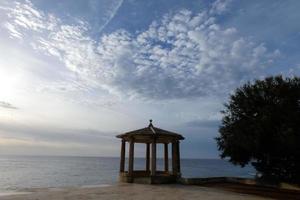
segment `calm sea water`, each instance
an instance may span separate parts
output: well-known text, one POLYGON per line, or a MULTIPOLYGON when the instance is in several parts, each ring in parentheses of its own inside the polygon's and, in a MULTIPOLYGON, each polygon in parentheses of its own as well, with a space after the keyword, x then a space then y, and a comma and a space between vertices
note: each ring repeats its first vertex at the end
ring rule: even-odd
MULTIPOLYGON (((9 190, 14 190, 26 188, 45 187, 79 186, 90 185, 115 184, 118 180, 119 158, 89 157, 62 157, 18 156, 0 156, 0 191, 9 190)), ((226 176, 253 177, 255 170, 249 166, 242 168, 234 166, 226 161, 217 159, 181 159, 181 165, 183 177, 197 177, 226 176)), ((135 169, 144 169, 145 164, 145 160, 138 157, 135 161, 135 169)), ((159 158, 157 164, 158 169, 163 169, 163 160, 159 158)))

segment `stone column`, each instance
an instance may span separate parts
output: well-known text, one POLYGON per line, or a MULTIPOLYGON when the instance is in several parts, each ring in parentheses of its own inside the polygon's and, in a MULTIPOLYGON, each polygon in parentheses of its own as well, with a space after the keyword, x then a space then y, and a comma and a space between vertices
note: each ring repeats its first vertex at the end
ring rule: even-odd
POLYGON ((150 143, 146 143, 146 171, 149 172, 150 170, 150 143))
POLYGON ((172 142, 172 171, 173 175, 177 176, 178 174, 178 159, 177 155, 178 157, 177 150, 177 146, 176 142, 172 142))
POLYGON ((181 172, 180 159, 180 143, 178 140, 176 143, 177 145, 177 149, 176 147, 177 151, 177 171, 179 176, 181 176, 181 172))
POLYGON ((121 144, 121 148, 120 163, 120 172, 124 172, 125 168, 125 159, 126 145, 126 141, 123 139, 122 138, 121 144))
POLYGON ((128 171, 128 175, 131 176, 133 175, 134 163, 134 140, 132 139, 130 140, 129 153, 129 162, 128 171))
POLYGON ((169 170, 169 166, 168 151, 168 143, 164 143, 164 160, 165 168, 165 172, 168 172, 169 170))
POLYGON ((153 177, 156 173, 156 143, 155 139, 152 143, 152 148, 151 163, 151 174, 153 177))

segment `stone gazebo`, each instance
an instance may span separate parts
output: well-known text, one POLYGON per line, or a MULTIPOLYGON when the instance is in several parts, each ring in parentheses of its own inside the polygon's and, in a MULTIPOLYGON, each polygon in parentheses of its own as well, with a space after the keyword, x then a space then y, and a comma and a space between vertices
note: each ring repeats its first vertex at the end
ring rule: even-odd
POLYGON ((115 136, 122 139, 121 146, 120 171, 120 181, 124 182, 133 183, 131 182, 140 183, 147 183, 151 184, 168 183, 176 182, 181 175, 180 168, 180 158, 179 141, 185 139, 182 135, 172 132, 157 128, 152 125, 152 120, 150 120, 149 126, 145 128, 132 131, 115 136), (146 144, 146 155, 145 170, 134 170, 134 143, 141 143, 146 144), (158 171, 156 168, 157 150, 157 144, 163 144, 164 148, 164 171, 158 171), (168 144, 172 144, 172 171, 169 171, 168 144), (125 163, 126 141, 129 145, 128 171, 125 171, 125 163))

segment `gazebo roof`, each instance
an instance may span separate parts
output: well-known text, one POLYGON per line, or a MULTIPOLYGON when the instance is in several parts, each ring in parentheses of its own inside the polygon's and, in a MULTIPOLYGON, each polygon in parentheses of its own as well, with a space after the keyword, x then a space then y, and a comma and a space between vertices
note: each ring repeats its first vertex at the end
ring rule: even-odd
POLYGON ((151 119, 148 127, 132 131, 121 134, 116 136, 117 138, 121 138, 127 141, 134 139, 135 142, 140 143, 145 143, 152 142, 155 138, 156 143, 160 143, 171 142, 179 140, 183 140, 184 138, 183 136, 177 133, 168 131, 163 129, 158 128, 153 126, 152 121, 151 119))

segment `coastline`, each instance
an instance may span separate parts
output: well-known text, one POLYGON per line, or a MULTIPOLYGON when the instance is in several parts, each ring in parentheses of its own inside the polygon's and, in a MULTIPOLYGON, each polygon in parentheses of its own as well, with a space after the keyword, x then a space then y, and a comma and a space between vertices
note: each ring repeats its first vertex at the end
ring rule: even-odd
POLYGON ((38 191, 50 191, 48 192, 62 191, 66 189, 74 189, 95 188, 99 188, 113 186, 112 184, 98 184, 96 185, 85 185, 81 186, 57 187, 49 187, 41 188, 37 187, 33 188, 28 188, 10 189, 1 189, 0 192, 0 200, 2 196, 3 197, 7 196, 26 195, 31 194, 38 191))
MULTIPOLYGON (((16 190, 4 190, 0 191, 0 200, 21 200, 25 199, 44 200, 68 199, 77 200, 82 200, 89 199, 94 200, 98 199, 121 200, 144 199, 142 200, 163 199, 178 199, 182 200, 195 199, 201 199, 216 200, 231 199, 235 200, 242 199, 250 200, 271 199, 278 199, 291 200, 300 199, 300 192, 299 188, 294 188, 287 189, 271 187, 260 185, 246 184, 235 182, 218 181, 218 182, 213 181, 194 185, 188 185, 180 183, 174 184, 151 185, 147 184, 119 183, 121 182, 111 185, 106 184, 96 185, 90 185, 67 187, 28 188, 16 190)), ((216 180, 213 177, 212 180, 216 180)))
POLYGON ((8 190, 10 191, 2 191, 4 190, 0 191, 0 200, 1 198, 1 197, 10 196, 19 195, 30 194, 30 192, 26 192, 16 191, 8 190))
POLYGON ((145 200, 156 199, 180 199, 184 200, 193 199, 200 199, 200 198, 209 200, 216 199, 231 199, 236 200, 241 199, 250 200, 271 199, 264 197, 234 192, 224 190, 220 188, 196 186, 190 185, 171 184, 167 185, 153 185, 133 184, 119 183, 114 185, 98 186, 67 187, 57 188, 36 188, 20 190, 11 194, 0 196, 0 200, 14 200, 33 199, 37 200, 68 199, 80 200, 86 199, 97 200, 95 199, 112 200, 122 200, 141 199, 145 200))
POLYGON ((111 184, 99 184, 93 185, 71 186, 45 187, 40 187, 13 189, 6 189, 0 190, 0 200, 4 200, 39 199, 47 200, 58 199, 92 199, 90 200, 103 199, 121 200, 142 199, 146 200, 155 199, 196 199, 200 198, 209 199, 254 199, 280 199, 289 200, 300 199, 300 189, 299 185, 284 183, 285 182, 275 184, 267 183, 257 180, 238 177, 209 177, 205 178, 182 178, 177 181, 177 183, 169 184, 144 184, 124 183, 120 182, 111 184))

